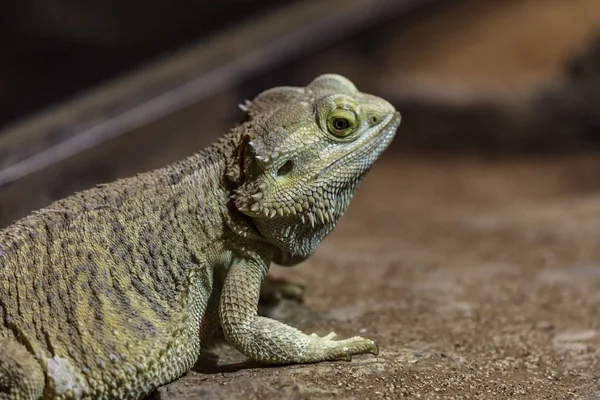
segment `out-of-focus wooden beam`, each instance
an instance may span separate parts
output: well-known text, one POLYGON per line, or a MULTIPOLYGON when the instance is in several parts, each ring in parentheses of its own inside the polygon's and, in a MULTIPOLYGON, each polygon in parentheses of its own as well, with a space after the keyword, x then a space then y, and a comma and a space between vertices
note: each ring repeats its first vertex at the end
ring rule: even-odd
POLYGON ((428 0, 312 0, 296 2, 226 31, 203 39, 198 43, 131 74, 13 125, 0 132, 0 188, 33 173, 142 126, 149 124, 210 96, 231 88, 237 84, 317 48, 334 43, 349 35, 423 3, 428 0))

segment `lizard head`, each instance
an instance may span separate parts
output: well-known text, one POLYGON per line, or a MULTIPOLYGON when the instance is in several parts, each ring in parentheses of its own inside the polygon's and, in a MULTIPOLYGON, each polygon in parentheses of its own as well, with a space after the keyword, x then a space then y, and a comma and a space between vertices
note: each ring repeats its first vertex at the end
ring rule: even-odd
POLYGON ((359 92, 352 82, 339 75, 328 74, 318 77, 305 88, 279 87, 264 92, 241 108, 247 111, 248 119, 241 128, 247 133, 240 154, 241 182, 235 194, 235 204, 240 211, 250 217, 261 235, 279 249, 275 262, 283 265, 291 264, 312 254, 319 243, 333 228, 348 206, 359 182, 392 140, 400 123, 400 115, 391 104, 380 98, 359 92))

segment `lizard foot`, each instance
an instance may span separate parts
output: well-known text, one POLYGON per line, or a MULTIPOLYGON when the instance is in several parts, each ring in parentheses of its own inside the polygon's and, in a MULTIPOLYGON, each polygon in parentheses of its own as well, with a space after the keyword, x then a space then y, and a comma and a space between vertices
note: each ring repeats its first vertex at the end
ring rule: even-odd
POLYGON ((313 339, 309 346, 311 353, 315 353, 315 361, 320 360, 337 360, 342 359, 351 361, 353 355, 368 354, 378 355, 379 349, 376 343, 372 340, 357 336, 348 339, 334 340, 337 335, 333 332, 321 337, 314 333, 308 336, 313 339))

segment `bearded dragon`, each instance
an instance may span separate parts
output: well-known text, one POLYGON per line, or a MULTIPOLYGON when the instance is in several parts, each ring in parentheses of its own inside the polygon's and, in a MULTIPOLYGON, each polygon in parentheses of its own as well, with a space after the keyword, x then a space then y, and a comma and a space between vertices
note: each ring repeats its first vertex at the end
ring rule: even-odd
POLYGON ((251 360, 268 364, 312 363, 327 360, 350 359, 352 355, 379 352, 375 342, 359 336, 336 341, 333 336, 308 335, 292 327, 256 314, 261 284, 272 262, 288 267, 307 259, 343 215, 361 179, 391 142, 401 121, 400 114, 384 99, 359 92, 352 82, 341 76, 330 74, 318 77, 306 87, 279 87, 267 90, 242 106, 247 119, 210 147, 186 159, 163 168, 80 192, 35 212, 0 231, 0 399, 138 399, 185 374, 193 366, 211 333, 220 326, 227 341, 251 360))

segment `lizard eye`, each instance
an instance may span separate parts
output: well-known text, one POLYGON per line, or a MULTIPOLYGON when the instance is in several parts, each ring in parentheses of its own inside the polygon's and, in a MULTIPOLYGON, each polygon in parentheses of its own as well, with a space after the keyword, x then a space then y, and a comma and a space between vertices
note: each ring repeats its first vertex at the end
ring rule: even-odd
POLYGON ((357 125, 356 114, 350 110, 343 108, 337 108, 331 112, 328 118, 328 130, 334 135, 340 137, 345 137, 352 133, 355 129, 357 125))

